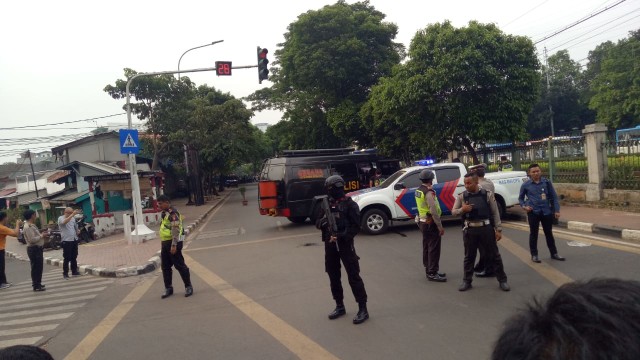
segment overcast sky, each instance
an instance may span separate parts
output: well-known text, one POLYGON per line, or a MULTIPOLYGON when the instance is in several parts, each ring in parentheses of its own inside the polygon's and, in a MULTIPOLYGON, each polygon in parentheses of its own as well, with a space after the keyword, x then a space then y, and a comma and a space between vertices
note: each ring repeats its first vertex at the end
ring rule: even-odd
MULTIPOLYGON (((121 113, 124 101, 111 99, 102 89, 123 76, 123 68, 128 67, 140 72, 176 70, 181 54, 190 48, 220 40, 225 42, 189 52, 183 57, 180 67, 186 69, 213 67, 215 61, 232 61, 234 66, 256 64, 256 46, 267 47, 272 55, 288 26, 302 13, 335 3, 327 0, 211 1, 116 0, 99 2, 88 1, 48 0, 20 1, 3 1, 2 7, 0 65, 0 128, 59 123, 121 113)), ((399 26, 398 41, 408 46, 415 32, 429 24, 449 19, 456 26, 464 26, 470 20, 495 23, 506 33, 529 36, 535 41, 621 0, 457 0, 439 1, 417 0, 371 0, 371 4, 387 15, 387 20, 399 26)), ((542 59, 544 45, 553 53, 562 49, 568 49, 573 59, 584 63, 589 51, 602 41, 624 39, 630 30, 640 28, 640 0, 627 0, 621 4, 559 35, 539 44, 538 51, 542 59)), ((59 144, 39 137, 87 133, 93 127, 111 122, 126 123, 126 115, 96 121, 46 127, 53 130, 0 130, 0 163, 15 160, 17 153, 28 148, 40 150, 59 144), (10 144, 5 139, 28 138, 24 143, 10 144)), ((243 97, 270 83, 258 84, 257 69, 234 70, 232 77, 216 77, 215 73, 200 73, 187 75, 199 85, 205 83, 237 97, 243 97)), ((266 122, 273 124, 280 120, 280 112, 257 112, 252 123, 266 122)))

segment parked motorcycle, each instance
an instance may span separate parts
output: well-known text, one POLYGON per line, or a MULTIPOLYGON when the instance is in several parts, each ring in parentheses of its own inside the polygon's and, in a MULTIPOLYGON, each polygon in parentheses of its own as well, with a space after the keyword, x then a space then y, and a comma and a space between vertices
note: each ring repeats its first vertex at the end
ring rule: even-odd
POLYGON ((44 243, 43 248, 56 250, 60 248, 62 244, 61 234, 59 229, 57 228, 53 228, 55 229, 50 229, 48 232, 48 236, 44 236, 44 243))
POLYGON ((88 244, 90 241, 95 240, 95 229, 93 223, 87 222, 85 215, 80 214, 76 216, 76 220, 80 234, 78 235, 79 241, 83 241, 88 244))
POLYGON ((20 243, 25 244, 26 244, 26 241, 24 237, 23 230, 24 225, 21 225, 19 228, 19 233, 17 239, 20 243))

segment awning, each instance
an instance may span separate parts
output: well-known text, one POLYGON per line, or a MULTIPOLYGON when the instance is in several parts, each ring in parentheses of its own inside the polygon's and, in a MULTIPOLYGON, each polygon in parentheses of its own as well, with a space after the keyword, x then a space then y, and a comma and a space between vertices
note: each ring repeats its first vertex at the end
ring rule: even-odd
POLYGON ((0 190, 0 198, 6 197, 16 192, 16 188, 8 188, 0 190))
POLYGON ((88 194, 89 192, 90 191, 86 190, 82 192, 77 192, 74 188, 74 190, 64 192, 62 194, 51 197, 48 199, 50 203, 65 203, 76 202, 81 197, 88 194))
POLYGON ((47 178, 47 182, 51 183, 54 182, 59 182, 59 180, 61 180, 65 178, 71 174, 71 172, 67 170, 63 170, 55 173, 47 178))

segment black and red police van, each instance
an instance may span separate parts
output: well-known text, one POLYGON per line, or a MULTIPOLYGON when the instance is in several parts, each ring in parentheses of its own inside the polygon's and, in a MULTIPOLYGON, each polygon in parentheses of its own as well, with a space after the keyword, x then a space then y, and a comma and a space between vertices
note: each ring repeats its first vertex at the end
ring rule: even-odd
POLYGON ((313 198, 318 195, 325 194, 324 181, 328 176, 336 174, 342 176, 345 181, 345 193, 368 187, 370 179, 379 169, 383 180, 401 168, 398 160, 389 159, 379 155, 374 150, 356 151, 349 148, 344 149, 327 149, 295 150, 283 151, 282 155, 265 161, 260 174, 259 189, 259 210, 262 215, 287 217, 291 221, 295 223, 304 223, 308 217, 314 221, 320 205, 314 203, 313 198))

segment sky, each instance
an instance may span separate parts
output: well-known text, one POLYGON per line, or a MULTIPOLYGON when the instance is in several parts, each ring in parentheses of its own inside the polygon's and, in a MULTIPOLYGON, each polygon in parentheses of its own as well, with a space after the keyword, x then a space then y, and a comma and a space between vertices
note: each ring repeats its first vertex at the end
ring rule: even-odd
MULTIPOLYGON (((102 89, 123 77, 123 68, 131 68, 140 72, 172 71, 177 69, 180 56, 188 49, 220 40, 224 42, 187 52, 180 62, 180 70, 214 67, 215 61, 233 61, 233 66, 256 65, 256 46, 269 49, 273 63, 273 54, 290 24, 302 13, 335 3, 327 0, 215 1, 114 0, 106 2, 60 0, 56 1, 42 0, 23 1, 9 0, 2 4, 3 19, 0 23, 0 111, 0 163, 16 160, 17 154, 29 148, 35 153, 68 142, 70 137, 86 134, 98 125, 127 122, 126 114, 78 123, 27 128, 22 126, 42 125, 102 117, 123 113, 124 100, 114 100, 102 89)), ((622 0, 456 0, 440 1, 418 0, 371 0, 370 4, 387 15, 386 20, 399 25, 397 40, 408 47, 415 33, 429 24, 450 20, 454 26, 463 27, 471 20, 497 24, 505 33, 529 36, 534 42, 622 0)), ((629 31, 640 28, 640 0, 625 0, 620 4, 536 46, 542 61, 545 46, 551 54, 566 48, 573 59, 585 65, 589 50, 607 40, 616 41, 627 36, 629 31)), ((218 77, 212 72, 186 74, 198 85, 205 84, 242 98, 270 84, 268 80, 259 85, 257 69, 234 69, 231 77, 218 77)), ((255 113, 252 123, 277 123, 282 115, 276 110, 255 113)))

